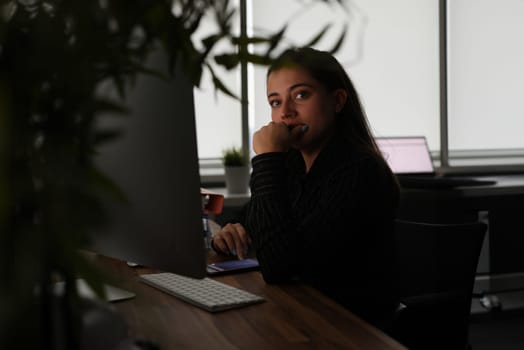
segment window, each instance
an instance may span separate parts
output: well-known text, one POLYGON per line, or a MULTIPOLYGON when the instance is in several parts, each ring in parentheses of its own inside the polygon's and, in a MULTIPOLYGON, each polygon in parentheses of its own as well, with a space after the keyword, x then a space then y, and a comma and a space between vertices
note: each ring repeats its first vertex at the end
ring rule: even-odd
MULTIPOLYGON (((242 118, 241 113, 240 102, 235 99, 220 92, 215 91, 209 72, 205 71, 202 78, 201 86, 194 89, 196 123, 199 157, 204 160, 219 159, 222 155, 222 151, 233 146, 240 147, 241 143, 242 118)), ((213 68, 221 78, 224 84, 240 97, 240 69, 236 68, 228 72, 220 66, 215 65, 213 68)), ((204 17, 195 35, 194 40, 196 46, 199 42, 199 39, 205 37, 211 33, 216 33, 217 29, 212 18, 204 17)), ((225 47, 226 43, 222 42, 216 47, 219 50, 225 47)), ((238 0, 231 1, 231 6, 238 7, 238 0)), ((239 27, 239 18, 233 18, 237 28, 239 27)))
MULTIPOLYGON (((524 129, 524 104, 521 96, 524 89, 524 47, 520 43, 524 37, 524 23, 520 19, 524 6, 523 0, 394 0, 347 0, 348 12, 327 6, 322 2, 266 0, 262 1, 248 1, 248 31, 255 35, 273 32, 287 23, 288 29, 285 43, 299 45, 307 42, 328 23, 333 24, 326 36, 315 48, 330 50, 345 22, 349 25, 345 43, 336 55, 348 72, 359 93, 375 136, 425 135, 438 162, 440 152, 448 153, 451 166, 474 165, 524 164, 524 139, 520 135, 524 129), (440 38, 439 8, 443 4, 447 9, 446 37, 440 38), (440 87, 441 61, 447 66, 447 85, 440 87), (447 110, 441 111, 440 101, 441 87, 448 100, 447 110), (438 44, 441 39, 446 39, 447 57, 443 57, 438 44), (447 129, 441 130, 442 118, 447 122, 447 129), (448 140, 441 151, 442 136, 448 140)), ((225 136, 226 140, 241 140, 242 119, 252 133, 270 120, 270 112, 266 99, 266 67, 250 67, 248 72, 249 116, 240 117, 240 103, 232 100, 231 107, 236 112, 223 112, 237 115, 222 135, 229 135, 232 129, 237 136, 225 136)), ((213 150, 201 153, 211 157, 218 157, 217 146, 213 150)), ((213 132, 221 132, 217 125, 213 132)))
MULTIPOLYGON (((334 23, 328 35, 315 48, 327 50, 331 48, 345 21, 349 23, 348 36, 343 47, 336 55, 339 60, 346 69, 359 93, 373 131, 378 136, 413 135, 426 135, 432 147, 438 149, 439 143, 438 7, 438 2, 431 0, 362 0, 349 2, 348 13, 332 10, 319 4, 314 7, 302 9, 298 6, 283 7, 280 0, 267 0, 263 2, 254 2, 253 19, 255 33, 281 26, 286 19, 293 18, 289 25, 289 41, 298 45, 311 39, 303 33, 311 35, 315 32, 315 28, 310 28, 312 23, 319 23, 318 30, 326 23, 334 23)), ((255 69, 255 129, 269 121, 269 111, 265 97, 265 69, 255 69)))
MULTIPOLYGON (((524 105, 523 101, 524 83, 524 47, 521 43, 524 37, 524 23, 521 18, 524 11, 524 2, 519 0, 454 0, 448 2, 448 96, 449 101, 448 118, 449 145, 451 154, 474 156, 493 156, 475 163, 505 163, 522 162, 524 143, 522 132, 524 128, 524 105)), ((465 163, 455 160, 455 164, 465 163)))

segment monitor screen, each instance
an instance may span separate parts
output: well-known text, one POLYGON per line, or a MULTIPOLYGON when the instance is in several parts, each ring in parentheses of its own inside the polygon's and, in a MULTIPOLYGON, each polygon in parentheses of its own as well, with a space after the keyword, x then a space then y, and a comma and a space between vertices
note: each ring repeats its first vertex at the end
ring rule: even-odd
POLYGON ((414 137, 380 137, 376 139, 377 145, 394 174, 434 174, 434 169, 429 150, 425 137, 420 136, 414 137))
MULTIPOLYGON (((193 277, 204 278, 206 271, 206 258, 202 227, 200 188, 194 110, 193 87, 181 71, 177 70, 173 79, 164 80, 154 76, 141 74, 130 89, 125 99, 130 114, 126 116, 103 116, 98 125, 103 128, 120 129, 123 135, 100 148, 96 161, 103 172, 114 180, 126 195, 128 202, 108 201, 107 206, 110 222, 102 231, 95 234, 92 249, 99 253, 161 270, 193 277)), ((148 59, 148 67, 167 72, 167 60, 164 54, 157 52, 148 59)), ((112 94, 107 88, 101 87, 101 93, 112 94)))

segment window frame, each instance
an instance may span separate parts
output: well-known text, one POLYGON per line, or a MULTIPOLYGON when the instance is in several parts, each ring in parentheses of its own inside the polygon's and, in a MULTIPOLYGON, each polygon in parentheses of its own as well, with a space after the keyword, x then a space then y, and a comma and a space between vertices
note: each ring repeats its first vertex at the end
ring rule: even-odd
MULTIPOLYGON (((440 146, 438 150, 432 150, 432 158, 438 172, 453 174, 496 174, 524 172, 524 149, 511 149, 495 150, 491 149, 479 150, 449 150, 449 113, 448 99, 449 95, 448 68, 449 57, 448 52, 448 0, 438 0, 439 16, 438 24, 439 62, 438 72, 439 76, 439 105, 440 109, 439 118, 440 132, 439 130, 440 146)), ((252 111, 247 101, 253 101, 256 97, 251 93, 254 77, 252 65, 244 63, 241 67, 241 102, 239 102, 241 111, 242 148, 246 155, 251 156, 251 125, 253 124, 252 111)), ((224 172, 220 158, 201 158, 200 163, 201 184, 218 187, 224 184, 224 172)), ((246 1, 240 0, 240 32, 246 34, 249 30, 249 18, 250 4, 246 1)))

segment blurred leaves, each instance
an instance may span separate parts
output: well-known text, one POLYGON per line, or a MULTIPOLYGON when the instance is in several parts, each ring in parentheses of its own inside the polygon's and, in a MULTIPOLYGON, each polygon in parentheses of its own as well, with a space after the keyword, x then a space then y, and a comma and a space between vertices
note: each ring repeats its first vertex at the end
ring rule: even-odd
MULTIPOLYGON (((0 5, 0 73, 5 92, 2 96, 3 109, 0 123, 2 135, 0 206, 4 219, 3 223, 15 231, 24 225, 51 232, 61 225, 68 230, 88 231, 86 226, 103 221, 95 193, 96 182, 87 175, 93 168, 92 157, 100 143, 109 142, 119 136, 119 130, 98 130, 96 120, 106 112, 115 112, 124 115, 127 111, 118 99, 112 100, 97 94, 97 87, 104 82, 111 82, 121 98, 126 95, 126 90, 138 74, 152 74, 168 79, 157 72, 146 69, 143 62, 152 49, 161 45, 169 54, 172 73, 176 64, 181 64, 195 86, 199 87, 204 69, 209 72, 216 90, 234 97, 233 92, 222 81, 213 64, 229 70, 244 62, 268 65, 286 34, 287 26, 269 35, 251 37, 234 34, 238 9, 227 0, 111 0, 89 1, 82 0, 14 1, 1 0, 0 5), (194 35, 206 15, 216 22, 217 31, 206 36, 195 46, 194 35), (253 54, 245 48, 249 45, 264 45, 263 54, 253 54), (223 40, 230 44, 229 49, 215 50, 223 40), (12 201, 8 202, 6 188, 13 192, 12 201), (41 222, 34 216, 42 216, 41 222)), ((328 24, 306 44, 314 45, 322 38, 328 29, 328 24)), ((61 249, 60 245, 48 240, 43 249, 61 249)), ((344 30, 332 50, 338 49, 344 38, 344 30)), ((323 1, 326 5, 343 4, 342 0, 323 1)))
MULTIPOLYGON (((108 196, 124 202, 126 197, 119 187, 97 169, 93 159, 100 144, 114 140, 121 135, 118 129, 100 129, 96 120, 109 113, 125 116, 127 109, 120 101, 139 74, 151 74, 163 79, 170 79, 145 67, 145 59, 152 50, 161 47, 169 54, 170 72, 179 64, 195 86, 199 86, 204 70, 210 73, 216 90, 231 96, 233 92, 222 81, 214 65, 231 69, 243 62, 265 65, 270 63, 286 33, 286 26, 267 36, 242 36, 235 33, 238 9, 227 0, 17 0, 0 0, 0 279, 0 299, 6 307, 0 316, 0 331, 3 335, 26 316, 33 315, 43 320, 34 301, 35 287, 50 280, 50 273, 69 279, 78 276, 94 276, 92 268, 77 252, 89 242, 91 233, 108 221, 101 202, 108 196), (195 42, 195 35, 205 17, 210 18, 216 23, 216 31, 195 42), (111 99, 98 93, 100 84, 110 84, 118 93, 118 98, 111 99), (264 46, 263 54, 253 54, 246 49, 248 45, 264 46), (216 49, 223 42, 229 43, 229 49, 216 49)), ((19 349, 32 342, 38 346, 41 334, 32 339, 27 335, 39 328, 35 324, 26 336, 14 337, 19 349)), ((311 39, 308 45, 317 43, 328 30, 327 26, 311 39)), ((344 0, 316 0, 331 6, 342 6, 344 0)), ((345 36, 343 31, 333 49, 337 50, 345 36)), ((0 348, 12 348, 4 343, 0 342, 0 348)))

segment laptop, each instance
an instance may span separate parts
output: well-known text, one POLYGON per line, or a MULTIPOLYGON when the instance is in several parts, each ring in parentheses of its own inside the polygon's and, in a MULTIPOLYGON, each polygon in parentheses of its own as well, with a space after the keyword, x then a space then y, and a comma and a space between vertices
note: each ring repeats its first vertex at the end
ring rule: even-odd
POLYGON ((446 176, 436 173, 431 157, 430 151, 425 136, 410 136, 408 137, 380 137, 376 138, 376 143, 394 174, 396 174, 401 186, 407 188, 451 188, 463 186, 478 186, 496 184, 495 180, 482 179, 463 176, 446 176))

